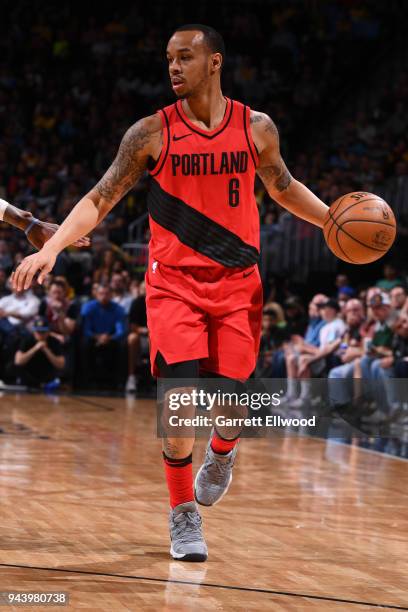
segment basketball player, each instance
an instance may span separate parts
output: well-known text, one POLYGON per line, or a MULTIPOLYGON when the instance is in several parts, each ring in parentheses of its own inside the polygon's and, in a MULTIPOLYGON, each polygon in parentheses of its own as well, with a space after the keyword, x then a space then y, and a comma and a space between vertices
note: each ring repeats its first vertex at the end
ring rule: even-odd
MULTIPOLYGON (((32 216, 31 212, 22 210, 12 205, 4 200, 0 199, 0 220, 21 230, 25 233, 30 243, 37 249, 41 249, 45 242, 55 234, 58 229, 58 225, 41 221, 32 216)), ((88 237, 81 237, 79 240, 75 241, 74 246, 81 247, 85 247, 90 245, 90 241, 88 237)))
MULTIPOLYGON (((262 288, 257 264, 259 257, 259 216, 254 195, 254 181, 256 172, 272 198, 294 214, 322 228, 327 207, 307 187, 292 178, 280 154, 277 128, 269 117, 223 95, 220 80, 225 51, 222 37, 210 27, 193 24, 177 28, 167 46, 167 60, 172 89, 178 99, 175 103, 135 123, 125 134, 115 160, 97 185, 79 201, 57 232, 39 253, 26 258, 15 271, 14 284, 20 289, 29 287, 34 275, 39 272, 39 282, 52 269, 57 254, 71 242, 90 232, 149 169, 151 181, 148 203, 151 233, 149 266, 146 276, 147 307, 152 369, 157 376, 173 379, 198 377, 199 369, 236 380, 247 380, 255 366, 259 343, 262 309, 262 288)), ((193 438, 165 439, 163 457, 171 504, 170 519, 171 554, 176 560, 205 561, 207 550, 201 527, 201 518, 195 502, 210 506, 220 500, 230 484, 238 439, 227 439, 214 432, 208 446, 204 463, 197 476, 193 490, 192 461, 193 438)))

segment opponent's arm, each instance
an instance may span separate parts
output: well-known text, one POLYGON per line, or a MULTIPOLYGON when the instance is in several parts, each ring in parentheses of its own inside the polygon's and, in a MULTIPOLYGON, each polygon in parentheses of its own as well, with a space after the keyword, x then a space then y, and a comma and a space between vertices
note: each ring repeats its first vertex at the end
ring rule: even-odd
POLYGON ((26 231, 33 219, 33 216, 31 212, 22 210, 12 205, 8 202, 4 200, 0 200, 0 221, 3 221, 23 231, 26 231))
POLYGON ((127 130, 123 138, 115 159, 105 174, 93 189, 80 200, 72 210, 53 237, 46 243, 39 253, 25 258, 18 267, 13 277, 13 286, 19 290, 26 289, 30 286, 35 273, 40 272, 38 281, 42 283, 47 273, 52 270, 57 256, 64 248, 82 236, 86 235, 95 228, 134 185, 143 174, 146 169, 149 158, 157 156, 160 150, 162 133, 161 119, 157 114, 140 120, 127 130))
MULTIPOLYGON (((45 242, 51 238, 57 232, 59 225, 53 224, 41 221, 33 216, 31 212, 20 209, 4 200, 0 200, 0 220, 25 232, 28 240, 36 249, 41 249, 45 242)), ((86 236, 74 242, 74 246, 81 247, 86 247, 90 245, 90 240, 86 236)))
POLYGON ((280 154, 278 129, 267 114, 251 111, 250 123, 252 136, 259 155, 259 164, 257 168, 257 172, 271 197, 282 206, 297 216, 322 228, 325 215, 328 207, 304 185, 291 176, 280 154))

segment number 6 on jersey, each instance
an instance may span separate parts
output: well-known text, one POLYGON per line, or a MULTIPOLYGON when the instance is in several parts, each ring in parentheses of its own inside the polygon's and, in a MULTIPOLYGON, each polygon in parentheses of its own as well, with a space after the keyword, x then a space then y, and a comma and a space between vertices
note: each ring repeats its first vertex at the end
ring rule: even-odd
POLYGON ((236 207, 239 205, 239 201, 240 193, 239 191, 240 183, 238 178, 231 178, 229 182, 229 205, 232 207, 236 207))

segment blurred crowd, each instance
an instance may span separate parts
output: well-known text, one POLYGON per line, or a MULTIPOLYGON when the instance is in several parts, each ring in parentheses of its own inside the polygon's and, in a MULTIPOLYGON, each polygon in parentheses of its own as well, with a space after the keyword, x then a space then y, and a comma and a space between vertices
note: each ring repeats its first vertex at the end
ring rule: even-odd
MULTIPOLYGON (((0 272, 0 378, 3 384, 42 388, 47 391, 75 388, 136 391, 141 388, 148 390, 154 383, 150 375, 149 353, 144 280, 133 280, 113 251, 107 251, 101 263, 93 272, 89 295, 77 295, 64 276, 49 275, 42 287, 35 283, 32 289, 18 293, 10 289, 10 282, 4 272, 0 272)), ((344 274, 337 274, 332 292, 313 295, 308 303, 286 289, 278 296, 275 289, 265 299, 260 350, 255 376, 261 378, 287 378, 287 390, 282 403, 292 409, 305 409, 319 399, 319 383, 315 389, 312 381, 326 379, 331 382, 336 405, 351 406, 355 398, 355 383, 360 379, 371 381, 384 413, 390 414, 400 409, 402 400, 395 387, 395 379, 408 379, 408 302, 407 279, 390 263, 385 263, 382 278, 373 285, 352 286, 350 279, 344 274)))
POLYGON ((268 299, 264 306, 261 348, 255 376, 262 378, 287 378, 287 390, 282 404, 296 410, 310 407, 322 400, 323 385, 314 384, 314 380, 328 378, 329 390, 333 404, 338 408, 352 408, 356 402, 361 404, 363 390, 367 401, 371 398, 374 408, 369 418, 381 420, 405 410, 406 392, 402 393, 395 379, 408 379, 408 302, 407 281, 392 264, 386 263, 383 277, 371 286, 352 287, 346 275, 340 274, 336 276, 335 290, 330 296, 319 292, 310 299, 307 310, 299 296, 289 296, 281 303, 268 299), (362 378, 365 382, 365 390, 359 383, 362 378))
POLYGON ((77 295, 64 275, 48 275, 42 287, 36 283, 30 290, 19 292, 11 289, 11 283, 4 271, 0 269, 0 378, 3 384, 19 385, 53 391, 61 387, 66 389, 79 388, 136 391, 138 382, 147 387, 151 382, 149 362, 144 279, 131 279, 121 260, 116 258, 113 251, 105 251, 100 266, 96 267, 90 279, 89 294, 77 295))

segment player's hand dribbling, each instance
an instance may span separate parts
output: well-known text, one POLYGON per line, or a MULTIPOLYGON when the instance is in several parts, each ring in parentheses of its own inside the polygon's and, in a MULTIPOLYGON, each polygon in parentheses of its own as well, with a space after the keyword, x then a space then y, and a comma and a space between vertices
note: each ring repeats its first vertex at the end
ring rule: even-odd
POLYGON ((42 284, 47 274, 51 272, 55 264, 56 258, 56 254, 43 248, 39 252, 24 258, 13 274, 12 279, 13 288, 17 291, 27 290, 31 286, 34 276, 39 272, 38 280, 39 284, 42 284))

